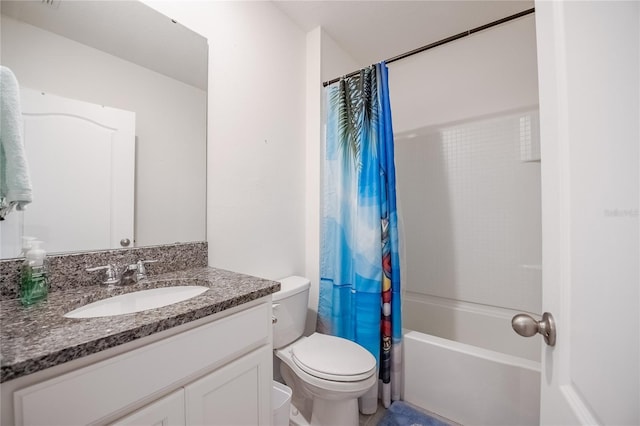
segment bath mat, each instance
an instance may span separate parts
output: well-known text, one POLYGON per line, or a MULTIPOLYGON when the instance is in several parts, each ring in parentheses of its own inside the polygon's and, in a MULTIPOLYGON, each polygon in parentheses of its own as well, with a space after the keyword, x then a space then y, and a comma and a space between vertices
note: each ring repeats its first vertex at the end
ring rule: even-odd
POLYGON ((416 409, 403 401, 394 401, 387 410, 385 414, 379 422, 377 426, 449 426, 451 425, 430 416, 416 409))

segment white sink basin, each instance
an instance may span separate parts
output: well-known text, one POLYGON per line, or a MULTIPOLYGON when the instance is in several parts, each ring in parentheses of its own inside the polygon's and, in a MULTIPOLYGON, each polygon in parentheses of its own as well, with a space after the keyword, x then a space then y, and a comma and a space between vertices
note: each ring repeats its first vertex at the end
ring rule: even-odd
POLYGON ((76 309, 65 314, 64 317, 71 318, 87 318, 113 316, 137 312, 162 307, 183 301, 191 298, 203 293, 208 290, 208 287, 200 286, 173 286, 140 291, 121 295, 94 302, 76 309))

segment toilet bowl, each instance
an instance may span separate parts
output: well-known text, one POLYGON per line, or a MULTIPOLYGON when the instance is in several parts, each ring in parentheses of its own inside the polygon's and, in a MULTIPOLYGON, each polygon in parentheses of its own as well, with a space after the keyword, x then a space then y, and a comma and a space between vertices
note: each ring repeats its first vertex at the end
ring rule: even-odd
POLYGON ((311 425, 325 425, 329 426, 350 425, 356 426, 359 422, 358 407, 358 398, 366 393, 376 382, 376 358, 365 349, 352 341, 338 337, 315 333, 307 337, 302 336, 306 314, 309 288, 310 284, 308 279, 300 277, 291 277, 281 280, 281 290, 273 294, 274 334, 275 356, 281 361, 280 370, 285 382, 293 391, 292 405, 294 411, 299 411, 311 425))

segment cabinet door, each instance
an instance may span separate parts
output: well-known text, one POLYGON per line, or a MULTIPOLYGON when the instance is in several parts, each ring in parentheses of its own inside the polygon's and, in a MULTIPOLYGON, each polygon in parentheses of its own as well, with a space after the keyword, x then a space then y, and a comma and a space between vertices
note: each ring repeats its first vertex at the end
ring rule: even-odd
POLYGON ((272 351, 269 346, 265 346, 240 358, 185 387, 186 413, 187 425, 219 425, 229 426, 242 425, 253 426, 270 424, 271 418, 272 355, 272 351))
POLYGON ((139 410, 115 422, 114 425, 125 426, 185 426, 184 390, 180 389, 163 398, 162 398, 139 410))

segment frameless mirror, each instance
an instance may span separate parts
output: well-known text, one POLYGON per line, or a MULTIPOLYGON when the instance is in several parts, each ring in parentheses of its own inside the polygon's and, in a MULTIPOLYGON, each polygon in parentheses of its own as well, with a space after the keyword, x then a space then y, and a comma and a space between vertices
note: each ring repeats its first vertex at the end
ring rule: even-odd
POLYGON ((76 1, 62 0, 4 1, 0 3, 1 20, 0 63, 14 71, 22 91, 25 147, 32 174, 33 201, 25 213, 12 211, 0 225, 0 259, 19 256, 22 235, 44 240, 49 253, 118 248, 129 242, 129 247, 206 240, 206 128, 208 47, 206 39, 138 1, 76 1), (95 114, 116 111, 134 121, 128 149, 122 150, 116 146, 114 129, 129 128, 129 124, 109 124, 101 118, 93 118, 95 114), (120 219, 112 210, 122 210, 123 203, 114 192, 116 187, 122 188, 131 205, 120 219), (129 220, 132 226, 123 230, 121 224, 129 220), (85 134, 82 126, 96 128, 85 134), (99 234, 100 238, 86 239, 92 233, 99 234), (69 125, 74 119, 81 128, 69 125), (68 133, 58 133, 56 125, 68 133))

